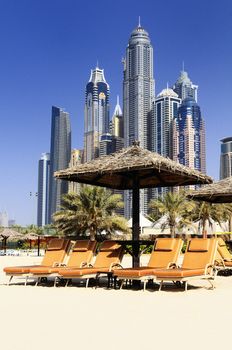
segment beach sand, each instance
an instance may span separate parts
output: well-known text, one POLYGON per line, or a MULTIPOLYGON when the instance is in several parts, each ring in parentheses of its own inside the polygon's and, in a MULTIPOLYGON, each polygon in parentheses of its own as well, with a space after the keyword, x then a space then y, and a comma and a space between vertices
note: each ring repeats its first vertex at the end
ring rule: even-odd
MULTIPOLYGON (((0 256, 0 293, 1 299, 0 328, 1 336, 0 340, 1 350, 84 349, 145 349, 217 349, 230 348, 230 334, 232 326, 231 308, 232 292, 232 277, 216 277, 216 289, 212 290, 205 289, 210 285, 205 281, 201 282, 195 281, 186 293, 171 285, 160 292, 155 289, 149 289, 144 292, 129 289, 117 290, 102 288, 88 288, 73 286, 64 287, 40 286, 36 287, 31 283, 27 286, 22 285, 23 281, 19 279, 13 279, 13 285, 6 286, 8 279, 4 274, 2 270, 4 266, 18 265, 38 263, 41 259, 36 257, 22 257, 0 256)), ((128 258, 124 259, 124 266, 129 264, 128 258)), ((147 256, 142 260, 146 262, 147 256)))

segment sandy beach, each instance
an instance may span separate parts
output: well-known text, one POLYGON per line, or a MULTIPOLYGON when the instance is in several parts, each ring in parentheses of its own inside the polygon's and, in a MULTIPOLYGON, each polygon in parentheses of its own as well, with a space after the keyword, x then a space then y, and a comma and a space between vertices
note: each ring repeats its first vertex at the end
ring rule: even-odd
MULTIPOLYGON (((157 288, 149 289, 144 292, 129 289, 117 290, 102 288, 87 288, 74 286, 64 287, 40 286, 36 287, 31 283, 27 286, 22 285, 23 280, 13 279, 13 285, 6 286, 8 279, 2 271, 4 266, 18 265, 38 263, 42 259, 37 257, 22 257, 0 256, 0 285, 1 307, 0 322, 1 338, 0 342, 2 350, 57 349, 160 349, 218 349, 229 346, 230 341, 231 317, 232 277, 216 277, 216 289, 209 291, 207 282, 195 282, 186 293, 171 286, 158 293, 157 288)), ((125 266, 129 264, 129 259, 125 258, 123 262, 125 266)), ((142 261, 147 260, 147 255, 142 261)))

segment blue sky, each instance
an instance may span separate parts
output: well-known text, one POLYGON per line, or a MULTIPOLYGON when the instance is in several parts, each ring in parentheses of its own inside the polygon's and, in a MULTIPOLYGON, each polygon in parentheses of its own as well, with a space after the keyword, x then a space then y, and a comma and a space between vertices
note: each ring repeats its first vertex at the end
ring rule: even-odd
POLYGON ((139 1, 123 0, 80 1, 68 0, 0 0, 0 43, 1 47, 0 66, 0 114, 1 126, 0 149, 1 153, 0 190, 0 211, 7 210, 9 216, 22 225, 29 224, 36 220, 36 198, 30 198, 29 193, 37 191, 37 175, 38 161, 42 153, 50 150, 51 105, 56 105, 63 108, 70 113, 72 130, 72 147, 83 148, 84 101, 85 87, 90 75, 90 71, 99 61, 99 66, 105 70, 105 76, 110 86, 111 113, 113 111, 118 93, 122 97, 122 67, 121 60, 124 55, 130 34, 137 24, 140 15, 142 25, 149 33, 154 49, 154 72, 156 83, 156 95, 168 84, 172 85, 178 77, 183 60, 192 82, 199 85, 199 103, 206 123, 207 173, 217 179, 219 173, 220 139, 227 136, 232 136, 231 113, 232 83, 232 2, 228 0, 214 2, 209 0, 168 0, 164 1, 148 0, 139 1))

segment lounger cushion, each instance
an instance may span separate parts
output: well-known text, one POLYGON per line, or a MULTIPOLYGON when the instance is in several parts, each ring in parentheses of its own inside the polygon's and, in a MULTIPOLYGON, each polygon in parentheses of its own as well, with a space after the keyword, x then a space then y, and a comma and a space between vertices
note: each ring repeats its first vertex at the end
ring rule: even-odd
POLYGON ((49 243, 47 250, 61 250, 65 248, 67 241, 68 240, 56 238, 53 238, 49 243))
POLYGON ((228 261, 224 260, 224 265, 227 267, 232 267, 232 261, 228 261))
POLYGON ((141 267, 137 268, 132 268, 120 269, 114 270, 114 275, 118 277, 123 277, 126 279, 130 279, 137 278, 145 276, 149 276, 152 275, 155 269, 156 268, 150 267, 141 267))
POLYGON ((30 272, 30 268, 37 266, 38 265, 34 265, 32 266, 18 266, 6 267, 3 269, 5 273, 10 274, 28 274, 30 272))
POLYGON ((210 242, 209 239, 194 239, 190 241, 188 248, 188 252, 206 252, 208 251, 210 242))
POLYGON ((105 241, 104 243, 103 241, 102 247, 101 245, 100 251, 110 251, 118 249, 122 246, 121 245, 113 241, 105 241))
POLYGON ((201 276, 205 274, 205 270, 203 269, 185 269, 180 268, 176 269, 163 269, 154 271, 155 276, 160 279, 163 278, 168 278, 172 279, 173 278, 190 277, 197 276, 201 276))
POLYGON ((155 248, 154 250, 157 251, 172 251, 174 247, 174 243, 175 243, 173 239, 158 239, 156 243, 155 248))
POLYGON ((55 267, 39 266, 38 267, 34 267, 30 268, 30 273, 34 274, 35 275, 40 275, 44 274, 45 275, 47 274, 58 273, 58 272, 60 268, 59 266, 55 267))
POLYGON ((87 240, 82 240, 84 241, 77 241, 74 246, 72 250, 75 252, 76 251, 88 251, 90 249, 91 245, 91 241, 87 240))
POLYGON ((58 270, 59 275, 64 277, 69 278, 81 277, 87 275, 96 275, 99 271, 104 272, 108 272, 109 270, 109 268, 103 268, 105 267, 99 268, 95 268, 89 267, 91 268, 73 269, 62 269, 62 268, 58 270))

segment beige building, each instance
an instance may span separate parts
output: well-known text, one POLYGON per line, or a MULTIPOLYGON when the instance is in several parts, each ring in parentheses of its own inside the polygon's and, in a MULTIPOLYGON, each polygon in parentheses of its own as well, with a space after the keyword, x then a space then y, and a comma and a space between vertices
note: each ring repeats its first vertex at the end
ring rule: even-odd
MULTIPOLYGON (((83 150, 75 149, 74 148, 71 152, 71 159, 69 165, 69 167, 77 167, 79 163, 80 164, 83 163, 83 150)), ((79 193, 82 185, 80 183, 76 182, 69 182, 69 187, 68 192, 70 192, 79 193)))

